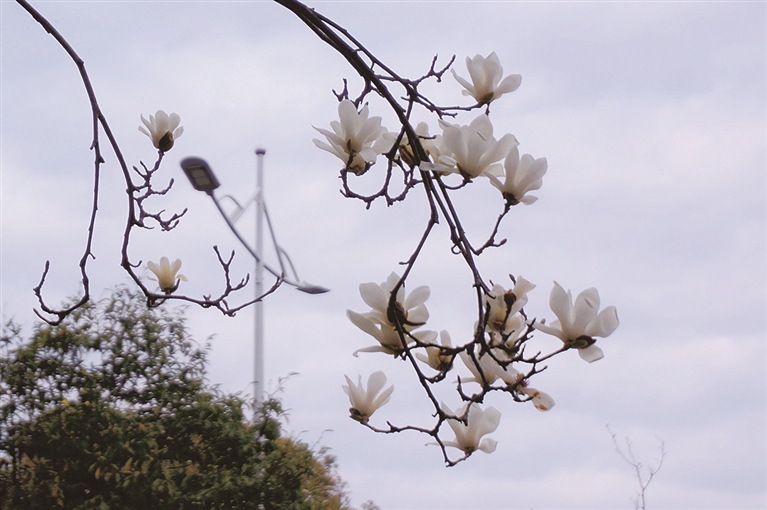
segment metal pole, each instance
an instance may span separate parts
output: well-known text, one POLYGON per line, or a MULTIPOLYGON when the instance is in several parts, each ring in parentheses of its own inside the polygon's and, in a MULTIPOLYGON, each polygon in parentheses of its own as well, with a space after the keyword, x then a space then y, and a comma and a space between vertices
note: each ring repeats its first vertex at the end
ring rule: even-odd
MULTIPOLYGON (((263 157, 266 151, 259 147, 256 151, 257 158, 256 187, 257 191, 256 200, 256 252, 259 256, 256 260, 255 287, 256 299, 263 294, 263 273, 264 269, 263 258, 263 218, 264 214, 263 191, 263 157)), ((264 303, 260 301, 254 304, 255 321, 254 326, 255 333, 254 374, 254 419, 257 419, 258 409, 258 404, 262 401, 265 381, 264 368, 264 346, 263 342, 264 324, 264 303)))

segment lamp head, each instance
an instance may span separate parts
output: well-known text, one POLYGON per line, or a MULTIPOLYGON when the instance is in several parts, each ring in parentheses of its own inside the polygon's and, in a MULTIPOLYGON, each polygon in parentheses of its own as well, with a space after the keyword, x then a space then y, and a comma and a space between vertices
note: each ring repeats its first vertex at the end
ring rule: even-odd
POLYGON ((325 293, 330 291, 330 289, 317 285, 310 284, 305 282, 301 282, 295 287, 299 290, 308 294, 320 294, 325 293))
POLYGON ((203 159, 198 157, 187 157, 180 162, 180 165, 184 171, 193 186, 196 190, 203 191, 212 196, 213 191, 220 186, 218 181, 207 162, 203 159))

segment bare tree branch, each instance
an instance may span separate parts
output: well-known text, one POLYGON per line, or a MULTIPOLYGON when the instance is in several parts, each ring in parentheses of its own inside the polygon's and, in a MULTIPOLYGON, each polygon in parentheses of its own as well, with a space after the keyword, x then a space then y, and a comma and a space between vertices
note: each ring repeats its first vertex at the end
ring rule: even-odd
POLYGON ((633 499, 634 506, 636 510, 646 510, 646 491, 655 476, 661 468, 666 454, 665 445, 665 441, 659 438, 659 457, 655 458, 655 465, 643 465, 641 461, 637 460, 632 449, 632 443, 627 435, 624 439, 625 445, 623 448, 619 443, 616 432, 615 434, 607 424, 606 428, 611 435, 615 451, 620 455, 622 459, 632 467, 639 487, 636 495, 633 499))

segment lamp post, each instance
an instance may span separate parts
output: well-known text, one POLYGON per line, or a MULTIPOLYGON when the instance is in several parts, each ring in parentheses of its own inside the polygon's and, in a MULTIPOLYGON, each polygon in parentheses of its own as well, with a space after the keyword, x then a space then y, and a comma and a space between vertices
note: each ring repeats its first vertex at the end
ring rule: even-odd
MULTIPOLYGON (((300 280, 288 255, 278 244, 268 213, 263 196, 263 157, 266 151, 261 148, 256 149, 257 162, 256 189, 252 196, 242 206, 232 195, 225 195, 221 198, 229 198, 237 207, 230 216, 224 211, 214 192, 220 185, 212 170, 206 161, 197 157, 187 157, 179 163, 195 189, 204 192, 210 196, 227 224, 239 241, 254 258, 256 263, 255 278, 255 295, 259 298, 263 293, 263 275, 264 269, 279 278, 283 278, 283 282, 309 294, 318 294, 328 292, 327 288, 307 283, 300 280), (235 227, 237 221, 251 203, 255 203, 256 209, 255 250, 249 245, 235 227), (277 256, 280 267, 279 271, 266 264, 263 258, 263 219, 266 219, 277 256), (288 273, 288 265, 292 273, 292 279, 288 273)), ((258 300, 254 305, 254 352, 254 417, 257 412, 257 404, 262 400, 264 387, 263 302, 258 300)))

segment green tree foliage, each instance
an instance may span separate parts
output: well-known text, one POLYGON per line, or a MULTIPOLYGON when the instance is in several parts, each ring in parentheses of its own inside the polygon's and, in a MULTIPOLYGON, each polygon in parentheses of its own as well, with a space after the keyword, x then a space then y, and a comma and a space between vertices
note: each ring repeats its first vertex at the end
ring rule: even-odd
POLYGON ((102 302, 79 309, 58 326, 38 325, 31 339, 25 341, 12 323, 4 330, 0 344, 0 509, 166 509, 287 509, 306 510, 347 508, 343 482, 338 478, 332 457, 281 435, 280 420, 284 413, 279 401, 273 398, 263 403, 256 423, 245 422, 243 399, 235 395, 225 395, 205 384, 206 353, 190 340, 181 315, 162 306, 148 309, 140 296, 123 287, 102 302))

